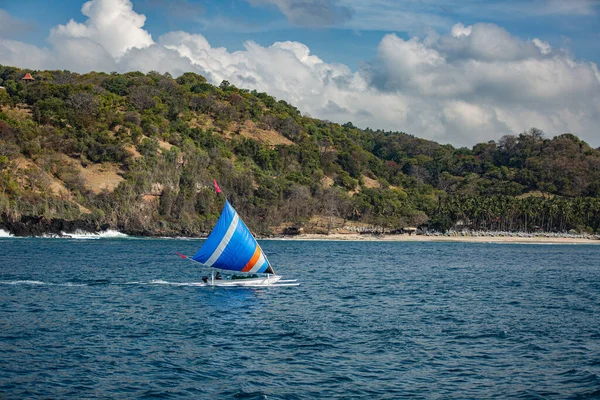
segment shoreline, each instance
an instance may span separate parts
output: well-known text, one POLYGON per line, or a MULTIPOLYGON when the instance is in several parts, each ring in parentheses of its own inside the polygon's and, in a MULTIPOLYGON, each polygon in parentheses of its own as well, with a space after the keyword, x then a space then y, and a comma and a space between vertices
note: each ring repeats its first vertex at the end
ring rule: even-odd
POLYGON ((302 234, 294 236, 281 236, 270 238, 266 238, 261 240, 286 240, 309 241, 356 241, 393 242, 443 242, 466 243, 497 243, 504 244, 508 243, 517 244, 593 244, 600 245, 600 239, 582 238, 556 237, 547 237, 543 236, 531 237, 518 237, 496 236, 491 235, 485 236, 444 236, 410 235, 406 234, 390 235, 347 234, 302 234))
MULTIPOLYGON (((519 244, 583 244, 600 245, 600 238, 545 236, 533 236, 529 237, 488 235, 481 234, 477 235, 431 235, 387 234, 376 235, 372 234, 346 233, 331 233, 325 234, 277 235, 266 237, 257 237, 257 240, 306 241, 336 241, 359 242, 421 242, 478 243, 519 244)), ((80 231, 71 233, 63 232, 59 234, 47 233, 41 236, 33 235, 14 235, 3 229, 0 229, 0 239, 17 238, 75 239, 121 239, 125 238, 134 239, 164 239, 187 240, 202 240, 207 238, 205 237, 164 236, 154 235, 132 235, 114 230, 88 232, 80 231)))

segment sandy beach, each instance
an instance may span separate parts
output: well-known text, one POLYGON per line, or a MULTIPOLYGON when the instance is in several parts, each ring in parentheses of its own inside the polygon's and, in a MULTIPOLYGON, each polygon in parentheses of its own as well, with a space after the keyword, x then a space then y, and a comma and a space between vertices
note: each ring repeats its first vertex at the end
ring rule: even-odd
POLYGON ((454 242, 477 243, 500 243, 529 244, 600 244, 600 240, 591 238, 555 237, 536 236, 532 237, 486 236, 446 236, 410 235, 406 234, 392 235, 380 235, 349 233, 350 234, 333 233, 328 235, 320 234, 303 234, 295 236, 289 236, 277 238, 283 240, 317 240, 350 241, 372 241, 395 242, 454 242))

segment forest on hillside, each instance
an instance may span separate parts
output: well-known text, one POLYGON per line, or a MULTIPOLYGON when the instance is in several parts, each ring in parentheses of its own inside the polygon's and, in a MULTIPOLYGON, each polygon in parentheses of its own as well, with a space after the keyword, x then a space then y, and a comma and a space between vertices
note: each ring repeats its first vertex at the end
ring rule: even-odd
POLYGON ((135 234, 199 236, 208 233, 217 219, 224 201, 213 192, 212 181, 216 179, 234 207, 255 232, 267 235, 281 232, 290 227, 325 232, 335 226, 364 224, 391 231, 413 226, 442 231, 459 225, 464 228, 513 231, 600 232, 600 149, 594 149, 570 132, 549 139, 537 128, 474 146, 470 149, 438 144, 406 133, 357 128, 350 122, 342 125, 305 116, 294 106, 264 93, 236 88, 225 80, 217 87, 198 74, 186 73, 176 78, 155 72, 99 73, 78 74, 67 71, 33 71, 0 65, 0 228, 23 221, 79 221, 85 226, 108 227, 135 234), (27 72, 33 79, 23 80, 27 72))

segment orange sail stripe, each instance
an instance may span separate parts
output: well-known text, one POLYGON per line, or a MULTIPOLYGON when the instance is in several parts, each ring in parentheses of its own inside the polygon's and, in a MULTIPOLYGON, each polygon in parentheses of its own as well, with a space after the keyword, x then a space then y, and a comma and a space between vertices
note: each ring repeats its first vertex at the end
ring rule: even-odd
POLYGON ((243 272, 247 272, 251 270, 254 266, 260 257, 261 253, 260 247, 256 245, 256 249, 252 257, 241 271, 243 272))

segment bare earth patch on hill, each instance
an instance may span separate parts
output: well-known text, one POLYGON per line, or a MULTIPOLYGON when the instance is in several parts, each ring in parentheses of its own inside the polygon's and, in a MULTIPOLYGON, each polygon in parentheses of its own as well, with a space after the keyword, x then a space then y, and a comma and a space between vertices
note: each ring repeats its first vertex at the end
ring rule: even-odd
POLYGON ((363 182, 364 182, 363 186, 367 188, 379 188, 382 186, 381 185, 377 180, 367 177, 369 176, 363 175, 362 176, 363 182))
POLYGON ((539 191, 531 191, 518 196, 516 197, 520 199, 530 198, 528 197, 541 198, 552 198, 555 196, 554 195, 550 193, 546 193, 539 191))
POLYGON ((160 148, 161 149, 165 150, 170 151, 173 146, 173 145, 165 141, 159 140, 157 140, 160 148))
POLYGON ((256 126, 253 121, 247 120, 243 125, 239 127, 239 133, 243 136, 271 146, 282 145, 293 145, 294 143, 278 132, 274 130, 268 130, 262 129, 256 126))
POLYGON ((79 162, 75 162, 75 166, 78 168, 85 188, 96 194, 98 194, 105 190, 110 192, 114 191, 119 184, 125 179, 118 174, 119 170, 119 165, 112 163, 94 164, 83 167, 79 162))
POLYGON ((333 186, 334 185, 334 181, 331 177, 327 176, 324 176, 321 180, 321 184, 323 188, 328 188, 333 186))

